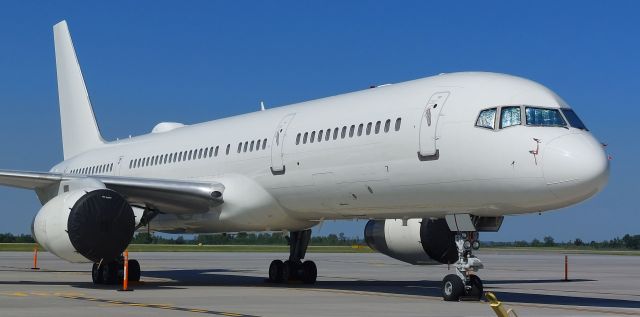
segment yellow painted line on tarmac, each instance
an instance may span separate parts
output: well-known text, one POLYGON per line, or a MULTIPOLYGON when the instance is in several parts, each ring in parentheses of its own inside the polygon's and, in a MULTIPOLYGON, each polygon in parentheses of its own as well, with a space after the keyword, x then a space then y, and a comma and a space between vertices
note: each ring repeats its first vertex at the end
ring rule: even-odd
POLYGON ((170 305, 156 304, 149 304, 132 302, 116 300, 111 300, 94 298, 81 296, 69 295, 61 295, 57 297, 69 299, 98 302, 103 304, 99 305, 100 306, 107 305, 105 306, 110 306, 114 305, 119 306, 124 306, 144 308, 151 308, 175 311, 196 313, 213 315, 233 317, 257 317, 259 316, 242 314, 230 312, 217 311, 204 309, 194 308, 187 308, 174 306, 170 305))
POLYGON ((595 308, 586 308, 573 306, 569 307, 564 307, 559 305, 545 304, 535 304, 517 303, 513 304, 509 303, 503 303, 510 307, 540 308, 571 311, 595 313, 606 314, 623 315, 628 316, 640 316, 640 312, 634 311, 611 310, 595 308))
POLYGON ((86 301, 98 303, 98 307, 122 307, 126 306, 131 307, 136 307, 146 309, 161 309, 182 312, 202 314, 222 316, 233 317, 259 317, 259 316, 220 311, 197 308, 190 308, 174 306, 166 304, 149 304, 107 299, 84 296, 84 294, 73 292, 58 292, 54 293, 42 292, 0 292, 0 295, 15 297, 45 296, 49 296, 68 299, 86 301))

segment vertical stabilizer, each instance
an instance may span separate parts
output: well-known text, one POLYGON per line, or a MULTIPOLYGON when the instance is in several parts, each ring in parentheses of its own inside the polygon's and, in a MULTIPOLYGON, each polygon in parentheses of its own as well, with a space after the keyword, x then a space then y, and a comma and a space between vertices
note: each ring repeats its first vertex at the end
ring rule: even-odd
POLYGON ((66 21, 62 21, 53 26, 55 48, 59 103, 60 109, 64 160, 88 150, 99 147, 104 144, 98 128, 80 67, 76 55, 66 21))

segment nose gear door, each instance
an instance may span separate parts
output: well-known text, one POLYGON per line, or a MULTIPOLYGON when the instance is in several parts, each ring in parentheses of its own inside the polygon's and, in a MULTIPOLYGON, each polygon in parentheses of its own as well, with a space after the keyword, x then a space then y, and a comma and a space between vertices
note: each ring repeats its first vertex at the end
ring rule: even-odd
POLYGON ((437 140, 438 140, 437 129, 439 118, 440 117, 446 101, 450 93, 448 92, 437 92, 430 98, 425 107, 420 121, 418 157, 423 160, 437 159, 438 155, 437 140))

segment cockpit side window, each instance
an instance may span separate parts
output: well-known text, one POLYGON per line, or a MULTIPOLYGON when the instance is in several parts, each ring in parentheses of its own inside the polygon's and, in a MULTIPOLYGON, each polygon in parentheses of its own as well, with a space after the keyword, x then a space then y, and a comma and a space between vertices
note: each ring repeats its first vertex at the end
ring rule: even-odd
POLYGON ((567 125, 560 112, 558 109, 541 108, 531 107, 526 107, 525 114, 526 112, 526 124, 532 126, 555 126, 564 127, 567 125))
POLYGON ((521 108, 518 106, 511 106, 507 107, 501 107, 500 125, 500 129, 512 126, 521 124, 521 108))
POLYGON ((486 109, 481 111, 477 119, 475 126, 490 129, 494 129, 495 127, 495 121, 497 112, 497 108, 492 108, 490 109, 486 109))
POLYGON ((575 128, 589 131, 588 130, 584 124, 577 115, 572 109, 561 109, 562 112, 567 120, 571 126, 575 128))

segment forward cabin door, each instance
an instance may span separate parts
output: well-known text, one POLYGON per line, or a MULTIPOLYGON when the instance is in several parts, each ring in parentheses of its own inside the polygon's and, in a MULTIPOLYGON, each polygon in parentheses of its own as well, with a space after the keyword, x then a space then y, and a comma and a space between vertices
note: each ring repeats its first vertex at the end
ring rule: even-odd
POLYGON ((285 173, 285 167, 283 158, 284 154, 284 143, 286 136, 286 132, 289 125, 293 119, 296 113, 292 113, 287 115, 281 120, 276 129, 275 133, 273 137, 271 149, 271 170, 274 175, 280 175, 285 173))
POLYGON ((422 160, 438 159, 438 153, 437 142, 438 138, 437 131, 438 122, 447 99, 449 95, 449 92, 437 92, 429 99, 422 113, 422 116, 420 121, 418 157, 422 160))

